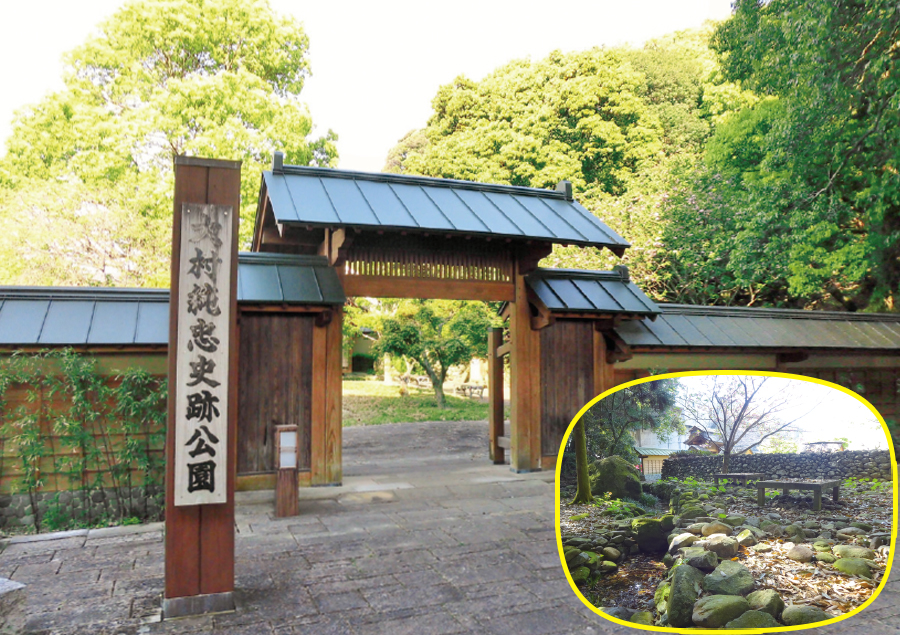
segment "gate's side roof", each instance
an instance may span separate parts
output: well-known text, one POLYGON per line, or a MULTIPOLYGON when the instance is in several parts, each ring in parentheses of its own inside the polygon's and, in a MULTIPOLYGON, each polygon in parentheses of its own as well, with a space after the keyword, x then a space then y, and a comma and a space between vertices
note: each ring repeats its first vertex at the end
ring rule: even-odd
MULTIPOLYGON (((116 346, 164 345, 168 344, 169 306, 169 289, 128 289, 85 287, 77 288, 29 287, 0 287, 0 346, 116 346)), ((346 299, 336 273, 324 257, 242 253, 239 257, 238 276, 238 302, 248 304, 339 305, 346 299)))
POLYGON ((657 349, 680 348, 791 348, 900 350, 900 314, 876 314, 755 308, 710 307, 670 304, 660 304, 661 313, 656 321, 627 322, 617 327, 616 331, 628 345, 635 349, 648 348, 657 349))
POLYGON ((538 269, 526 277, 526 282, 550 312, 624 314, 654 318, 661 312, 657 305, 648 297, 630 280, 627 268, 620 267, 613 271, 589 271, 565 269, 538 269))
POLYGON ((450 235, 476 235, 610 248, 620 254, 630 244, 571 197, 571 191, 497 185, 449 179, 351 171, 326 168, 279 165, 277 157, 273 170, 263 172, 263 194, 267 194, 277 223, 303 226, 434 233, 450 235))

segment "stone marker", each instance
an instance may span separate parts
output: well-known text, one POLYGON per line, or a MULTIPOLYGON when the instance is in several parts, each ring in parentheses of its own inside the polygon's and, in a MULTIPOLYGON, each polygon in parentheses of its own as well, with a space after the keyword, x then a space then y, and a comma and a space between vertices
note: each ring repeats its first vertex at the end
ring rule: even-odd
POLYGON ((4 578, 0 578, 0 632, 4 635, 12 635, 24 632, 27 618, 26 611, 26 586, 21 583, 4 578))

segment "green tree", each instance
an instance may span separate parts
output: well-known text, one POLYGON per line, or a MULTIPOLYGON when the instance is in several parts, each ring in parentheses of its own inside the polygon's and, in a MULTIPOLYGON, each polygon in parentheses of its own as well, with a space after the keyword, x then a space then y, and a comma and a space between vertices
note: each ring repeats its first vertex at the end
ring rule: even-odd
POLYGON ((594 460, 617 455, 633 461, 637 458, 634 448, 634 438, 632 434, 642 430, 651 431, 661 438, 667 438, 671 433, 683 431, 676 403, 677 381, 672 379, 660 379, 625 388, 611 394, 598 402, 583 415, 588 455, 594 460))
MULTIPOLYGON (((28 190, 60 186, 69 188, 113 214, 124 214, 137 236, 125 234, 121 240, 130 254, 121 268, 136 271, 134 281, 152 286, 167 285, 173 155, 190 155, 243 160, 240 240, 246 247, 252 230, 261 170, 269 164, 274 151, 283 151, 290 163, 330 165, 335 161, 334 133, 311 139, 311 118, 298 97, 308 73, 308 39, 298 22, 275 14, 264 0, 251 3, 230 0, 212 3, 201 0, 139 0, 126 5, 98 27, 97 33, 65 57, 64 89, 19 112, 0 167, 0 187, 20 194, 28 190)), ((14 197, 4 196, 0 217, 28 239, 42 239, 16 218, 26 217, 14 197)), ((67 202, 45 204, 49 219, 80 213, 67 202)), ((121 284, 132 279, 108 274, 105 280, 86 274, 81 283, 121 284)), ((68 261, 74 271, 80 266, 74 258, 68 261)), ((17 250, 6 257, 23 257, 17 250)))
POLYGON ((485 357, 487 346, 487 332, 492 320, 488 306, 479 302, 447 301, 434 300, 428 301, 401 301, 394 314, 381 316, 378 331, 378 339, 372 351, 377 355, 387 354, 407 357, 414 360, 428 376, 434 388, 436 402, 439 407, 445 407, 443 387, 448 372, 453 366, 470 362, 474 357, 485 357))
POLYGON ((708 168, 728 179, 726 196, 732 208, 743 210, 735 231, 745 239, 736 241, 730 258, 771 258, 772 269, 766 272, 779 291, 770 301, 815 306, 835 306, 848 310, 895 310, 900 278, 900 115, 897 105, 899 83, 897 42, 900 38, 900 7, 886 0, 810 0, 806 2, 737 0, 733 17, 718 28, 713 39, 725 76, 768 98, 719 127, 706 152, 708 168))
POLYGON ((543 264, 547 266, 608 269, 620 262, 630 266, 633 276, 654 298, 672 298, 695 280, 677 264, 663 237, 668 221, 663 212, 671 192, 679 186, 679 177, 692 174, 702 162, 703 147, 721 120, 756 99, 751 93, 722 78, 714 52, 706 45, 713 26, 707 25, 701 29, 676 33, 650 42, 639 48, 596 49, 566 54, 556 52, 537 62, 518 60, 501 67, 478 83, 462 77, 440 88, 433 101, 434 112, 425 129, 407 134, 387 156, 386 170, 536 187, 553 187, 562 178, 572 181, 578 200, 633 244, 621 262, 605 251, 558 245, 543 264))

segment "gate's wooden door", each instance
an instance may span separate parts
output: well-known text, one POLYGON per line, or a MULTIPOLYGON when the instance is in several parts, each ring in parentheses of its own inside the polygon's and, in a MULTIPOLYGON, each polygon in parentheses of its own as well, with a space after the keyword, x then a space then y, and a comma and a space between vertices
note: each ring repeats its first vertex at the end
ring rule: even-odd
POLYGON ((274 442, 275 425, 297 424, 299 449, 298 467, 301 471, 310 469, 311 398, 312 390, 312 343, 315 318, 307 314, 247 312, 241 314, 239 331, 240 347, 239 368, 238 445, 237 474, 271 473, 275 471, 274 442))

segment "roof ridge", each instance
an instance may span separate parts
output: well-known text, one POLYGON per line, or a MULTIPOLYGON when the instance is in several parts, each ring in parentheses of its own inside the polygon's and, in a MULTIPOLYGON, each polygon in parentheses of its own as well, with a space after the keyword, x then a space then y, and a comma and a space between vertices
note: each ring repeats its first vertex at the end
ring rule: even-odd
POLYGON ((316 266, 330 266, 326 256, 303 254, 291 254, 268 252, 239 252, 238 257, 239 264, 266 264, 270 265, 275 264, 297 265, 316 266))
POLYGON ((284 165, 278 172, 268 171, 274 174, 312 176, 393 183, 464 189, 486 192, 508 193, 528 195, 537 197, 567 200, 564 192, 553 190, 520 186, 492 184, 461 180, 413 175, 407 175, 349 170, 321 167, 284 165))
POLYGON ((0 286, 0 299, 5 300, 17 299, 40 300, 72 300, 89 301, 93 300, 116 301, 125 300, 156 301, 168 301, 170 293, 169 289, 149 288, 91 287, 47 287, 25 286, 0 286))

